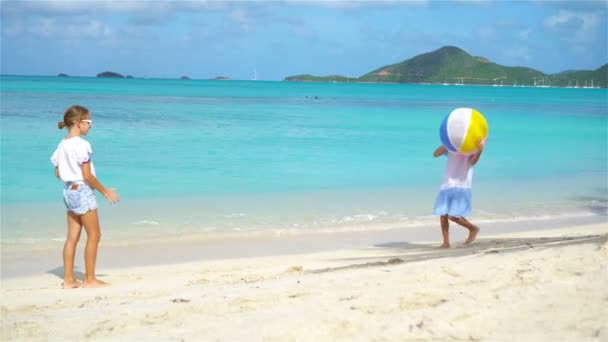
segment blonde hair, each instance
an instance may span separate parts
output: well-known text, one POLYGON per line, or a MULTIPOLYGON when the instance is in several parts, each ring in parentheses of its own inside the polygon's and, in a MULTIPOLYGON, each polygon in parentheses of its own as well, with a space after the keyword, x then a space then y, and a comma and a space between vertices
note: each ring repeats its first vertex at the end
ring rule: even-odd
POLYGON ((80 120, 86 119, 90 117, 90 113, 88 109, 82 106, 78 105, 73 105, 65 111, 63 121, 58 122, 58 128, 63 129, 64 127, 68 127, 80 120))

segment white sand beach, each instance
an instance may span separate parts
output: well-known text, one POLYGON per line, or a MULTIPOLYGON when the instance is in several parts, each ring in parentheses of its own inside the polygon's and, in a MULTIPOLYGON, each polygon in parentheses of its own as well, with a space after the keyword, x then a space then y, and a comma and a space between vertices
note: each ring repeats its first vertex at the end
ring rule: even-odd
POLYGON ((426 243, 395 242, 369 247, 277 256, 247 257, 146 266, 97 269, 100 278, 113 284, 108 288, 61 290, 59 274, 47 274, 2 279, 2 341, 158 341, 408 341, 412 340, 523 341, 608 341, 608 222, 563 228, 491 235, 482 235, 472 246, 463 246, 455 239, 453 249, 437 249, 437 241, 426 243))

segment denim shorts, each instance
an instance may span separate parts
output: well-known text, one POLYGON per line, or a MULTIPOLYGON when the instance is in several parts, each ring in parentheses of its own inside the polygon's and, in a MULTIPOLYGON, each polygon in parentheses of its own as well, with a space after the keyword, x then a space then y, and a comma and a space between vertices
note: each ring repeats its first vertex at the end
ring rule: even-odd
POLYGON ((89 211, 97 209, 97 203, 95 193, 91 187, 83 182, 67 182, 64 191, 64 202, 68 210, 78 215, 83 215, 89 211))
POLYGON ((433 214, 440 216, 447 215, 455 217, 463 217, 471 215, 472 201, 472 197, 471 190, 467 188, 449 188, 440 191, 436 199, 433 214))

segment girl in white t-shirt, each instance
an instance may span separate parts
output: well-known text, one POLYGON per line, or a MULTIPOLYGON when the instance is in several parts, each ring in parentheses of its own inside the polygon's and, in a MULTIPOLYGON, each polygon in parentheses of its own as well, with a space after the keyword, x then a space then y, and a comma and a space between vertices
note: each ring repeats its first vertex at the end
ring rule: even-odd
POLYGON ((434 214, 440 216, 440 221, 443 238, 442 248, 450 248, 449 237, 449 221, 452 221, 468 229, 469 233, 468 237, 464 243, 469 244, 474 241, 480 229, 465 218, 465 216, 470 216, 472 207, 471 192, 472 185, 473 167, 479 159, 483 151, 485 141, 477 141, 477 151, 470 155, 465 155, 449 151, 443 146, 438 147, 433 154, 435 158, 443 155, 447 155, 447 162, 443 182, 435 202, 434 210, 434 214))
POLYGON ((68 127, 68 135, 61 141, 51 157, 51 162, 55 168, 55 175, 65 184, 64 191, 64 202, 66 206, 68 226, 67 235, 63 250, 64 277, 63 288, 90 287, 108 286, 109 284, 96 278, 95 271, 97 252, 100 236, 100 227, 94 190, 98 191, 104 195, 110 203, 117 203, 120 199, 113 189, 106 189, 95 176, 95 170, 92 160, 92 151, 90 143, 80 137, 87 134, 92 125, 91 114, 85 107, 75 105, 70 107, 65 111, 63 121, 58 123, 59 129, 68 127), (87 239, 85 251, 85 277, 82 284, 74 276, 74 261, 76 249, 83 225, 87 234, 87 239))

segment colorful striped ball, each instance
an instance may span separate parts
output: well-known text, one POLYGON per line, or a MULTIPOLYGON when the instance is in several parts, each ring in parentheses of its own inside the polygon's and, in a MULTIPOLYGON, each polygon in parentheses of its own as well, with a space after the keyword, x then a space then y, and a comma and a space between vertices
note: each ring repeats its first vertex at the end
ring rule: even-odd
POLYGON ((476 141, 487 137, 488 133, 488 125, 483 115, 478 111, 472 108, 457 108, 445 117, 440 127, 440 137, 443 144, 449 151, 465 154, 474 153, 477 149, 476 141))

